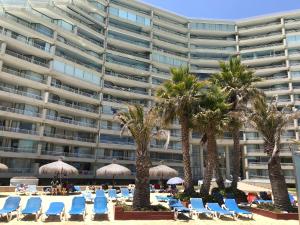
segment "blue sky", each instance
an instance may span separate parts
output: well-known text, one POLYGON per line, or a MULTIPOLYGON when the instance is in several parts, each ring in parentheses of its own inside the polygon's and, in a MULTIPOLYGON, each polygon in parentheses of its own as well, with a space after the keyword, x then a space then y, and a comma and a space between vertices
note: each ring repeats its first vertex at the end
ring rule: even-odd
POLYGON ((276 12, 293 10, 300 9, 300 0, 140 0, 143 2, 148 3, 161 8, 166 9, 170 11, 178 13, 182 15, 194 18, 201 18, 224 19, 234 19, 245 18, 264 14, 268 14, 276 12))

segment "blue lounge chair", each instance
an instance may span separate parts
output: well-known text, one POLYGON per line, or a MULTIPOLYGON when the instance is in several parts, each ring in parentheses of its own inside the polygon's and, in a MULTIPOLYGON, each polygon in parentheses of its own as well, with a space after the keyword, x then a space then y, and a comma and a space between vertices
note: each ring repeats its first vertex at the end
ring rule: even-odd
POLYGON ((81 196, 76 196, 78 197, 74 197, 72 201, 71 210, 70 208, 69 214, 70 216, 77 215, 82 215, 84 221, 86 213, 85 198, 81 196))
POLYGON ((212 217, 216 214, 215 213, 214 211, 211 211, 204 207, 204 206, 203 202, 201 198, 192 198, 190 199, 190 203, 189 207, 192 211, 192 213, 197 215, 204 214, 207 216, 208 216, 208 215, 212 217))
POLYGON ((179 214, 190 213, 191 211, 190 209, 182 205, 181 201, 177 199, 170 199, 168 203, 170 208, 174 211, 174 219, 176 220, 179 214))
POLYGON ((107 215, 108 213, 107 201, 106 197, 96 197, 94 200, 93 215, 94 215, 93 219, 94 217, 95 219, 95 215, 107 215))
POLYGON ((252 220, 253 219, 253 215, 252 212, 250 212, 246 210, 240 209, 237 204, 235 200, 236 199, 225 199, 225 206, 227 210, 234 212, 237 216, 237 217, 241 215, 245 215, 249 216, 252 220))
POLYGON ((117 194, 116 189, 109 189, 108 192, 108 198, 113 201, 113 200, 117 200, 115 199, 119 198, 117 194))
POLYGON ((297 201, 296 200, 294 196, 292 194, 288 193, 289 197, 289 199, 292 205, 295 206, 297 201))
POLYGON ((105 194, 104 190, 100 189, 99 189, 97 190, 96 191, 96 197, 106 197, 105 194))
POLYGON ((51 202, 49 206, 49 207, 45 213, 45 216, 49 217, 50 216, 59 216, 61 221, 65 213, 65 206, 63 202, 51 202))
POLYGON ((94 198, 93 194, 89 191, 84 191, 86 192, 83 192, 82 196, 84 197, 85 201, 89 202, 93 202, 94 198))
POLYGON ((37 186, 35 185, 28 185, 26 192, 26 193, 30 195, 34 195, 38 193, 37 188, 37 186))
POLYGON ((221 208, 221 206, 217 203, 207 203, 207 208, 210 210, 215 212, 216 217, 220 218, 220 216, 232 216, 234 220, 235 218, 235 213, 231 211, 221 208))
POLYGON ((158 202, 169 202, 169 200, 174 199, 172 196, 155 196, 155 197, 158 202))
POLYGON ((5 201, 4 205, 2 209, 0 209, 0 213, 1 217, 4 216, 8 217, 7 218, 7 221, 10 221, 12 217, 12 213, 17 211, 20 205, 20 202, 21 198, 17 196, 9 196, 5 201))
POLYGON ((132 199, 132 195, 130 195, 129 190, 128 188, 121 188, 121 192, 122 198, 127 199, 125 200, 129 200, 132 199))
POLYGON ((73 192, 81 192, 80 186, 74 186, 73 188, 73 192))
MULTIPOLYGON (((20 213, 20 214, 25 215, 35 215, 35 221, 37 221, 41 212, 41 205, 42 201, 40 197, 30 197, 27 202, 25 207, 20 213)), ((18 218, 19 220, 19 217, 18 218)))

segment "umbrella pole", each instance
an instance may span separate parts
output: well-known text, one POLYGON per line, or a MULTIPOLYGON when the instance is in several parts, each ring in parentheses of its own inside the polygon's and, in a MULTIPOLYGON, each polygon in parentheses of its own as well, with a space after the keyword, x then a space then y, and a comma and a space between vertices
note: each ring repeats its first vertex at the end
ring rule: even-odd
POLYGON ((112 181, 113 185, 113 189, 115 187, 115 183, 114 174, 113 176, 113 183, 112 181))

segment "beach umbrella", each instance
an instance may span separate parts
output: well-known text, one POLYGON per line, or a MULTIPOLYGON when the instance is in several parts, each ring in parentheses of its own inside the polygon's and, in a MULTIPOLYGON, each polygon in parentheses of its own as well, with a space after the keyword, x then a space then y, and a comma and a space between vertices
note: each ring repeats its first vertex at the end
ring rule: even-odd
POLYGON ((8 167, 4 164, 0 163, 0 171, 7 171, 8 169, 8 167))
POLYGON ((47 164, 44 165, 39 168, 39 174, 46 174, 59 175, 60 179, 60 183, 61 181, 62 174, 66 175, 77 174, 78 174, 78 170, 74 167, 64 162, 60 159, 59 160, 51 163, 47 164))
POLYGON ((115 160, 113 160, 113 163, 100 168, 96 171, 96 175, 99 176, 111 176, 113 180, 113 187, 115 184, 115 176, 126 176, 131 175, 131 171, 126 167, 115 163, 115 160))
POLYGON ((184 180, 182 178, 178 177, 174 177, 170 179, 167 181, 167 184, 171 185, 174 184, 180 184, 184 183, 184 180))
POLYGON ((169 177, 173 177, 178 175, 178 172, 176 170, 165 165, 160 165, 150 168, 149 173, 151 177, 160 177, 161 179, 169 177))

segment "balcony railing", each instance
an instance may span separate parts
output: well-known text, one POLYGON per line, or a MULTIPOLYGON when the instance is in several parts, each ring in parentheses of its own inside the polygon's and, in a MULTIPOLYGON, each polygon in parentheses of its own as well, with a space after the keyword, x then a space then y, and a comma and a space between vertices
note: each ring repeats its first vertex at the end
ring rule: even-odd
POLYGON ((95 155, 91 154, 75 153, 71 153, 55 151, 50 151, 42 150, 41 153, 43 155, 57 156, 72 157, 81 158, 94 159, 95 157, 95 155))
POLYGON ((101 139, 100 137, 100 143, 112 144, 127 145, 135 145, 135 143, 133 142, 126 142, 114 140, 109 140, 101 139))
POLYGON ((49 98, 48 101, 55 104, 61 105, 72 108, 85 111, 88 112, 96 113, 99 112, 95 109, 90 108, 81 106, 75 104, 71 104, 64 101, 61 101, 49 98))
POLYGON ((111 58, 107 58, 107 60, 108 62, 124 66, 131 68, 133 68, 145 71, 149 71, 149 68, 144 67, 136 64, 125 63, 117 60, 115 60, 111 58))
POLYGON ((250 57, 252 56, 248 57, 243 57, 243 56, 241 57, 245 60, 252 60, 266 58, 277 57, 281 56, 285 56, 285 54, 283 53, 279 54, 275 54, 269 55, 257 56, 253 57, 255 56, 250 57))
POLYGON ((27 92, 22 91, 12 88, 7 87, 2 85, 0 85, 0 90, 3 91, 19 95, 25 96, 31 98, 38 99, 36 100, 41 100, 43 99, 42 96, 34 94, 27 92))
POLYGON ((261 35, 249 36, 240 38, 240 41, 249 40, 253 40, 257 38, 267 37, 277 35, 282 35, 282 33, 280 32, 274 32, 270 33, 261 35))
POLYGON ((61 84, 57 84, 53 82, 52 81, 51 86, 53 86, 68 91, 81 95, 92 98, 97 99, 98 99, 99 96, 97 95, 91 94, 83 91, 77 90, 79 89, 72 88, 68 86, 61 84))
POLYGON ((108 84, 106 84, 105 82, 104 87, 117 90, 129 92, 140 94, 144 95, 148 95, 149 94, 145 91, 142 91, 129 88, 121 87, 116 86, 108 84))
POLYGON ((118 77, 126 79, 133 80, 141 82, 146 82, 147 84, 147 82, 146 78, 142 77, 139 77, 138 79, 138 77, 126 75, 114 72, 113 72, 109 71, 111 72, 106 72, 107 75, 118 77))
POLYGON ((34 59, 34 58, 26 56, 22 54, 17 53, 13 51, 6 49, 6 53, 10 55, 18 58, 29 62, 32 63, 36 64, 40 66, 42 66, 48 68, 49 68, 49 65, 47 64, 34 59))
POLYGON ((283 43, 273 43, 271 44, 256 45, 243 47, 241 46, 240 50, 253 49, 259 48, 270 47, 279 46, 283 47, 283 43))
POLYGON ((1 152, 7 152, 22 153, 35 153, 37 152, 37 148, 23 148, 5 147, 1 146, 0 149, 1 152))
POLYGON ((20 71, 14 69, 8 68, 4 66, 2 69, 2 71, 7 73, 15 75, 21 77, 34 81, 36 81, 42 83, 46 83, 46 79, 35 77, 37 76, 33 76, 24 72, 20 72, 20 71))
POLYGON ((38 131, 26 129, 22 129, 13 127, 10 127, 0 126, 0 131, 12 132, 26 134, 34 135, 38 135, 39 133, 38 131))
POLYGON ((239 28, 239 30, 245 30, 258 28, 274 25, 279 25, 282 23, 278 22, 272 22, 270 23, 262 24, 250 26, 244 27, 239 28))
POLYGON ((28 40, 20 37, 20 36, 4 30, 2 29, 0 32, 1 34, 19 41, 31 46, 32 46, 41 50, 48 52, 50 52, 50 48, 48 46, 48 48, 44 46, 38 44, 28 40))
POLYGON ((91 138, 84 138, 73 135, 74 136, 70 136, 62 134, 55 134, 48 132, 44 132, 44 136, 48 137, 52 137, 61 139, 72 140, 83 142, 86 142, 95 143, 95 139, 91 138))
POLYGON ((14 113, 25 115, 36 117, 41 117, 43 116, 39 113, 33 111, 20 109, 14 108, 3 106, 0 105, 0 110, 3 111, 14 113))
POLYGON ((89 123, 73 120, 71 120, 59 117, 48 115, 46 117, 47 119, 61 122, 69 124, 77 125, 81 126, 86 127, 96 128, 97 127, 96 123, 89 123))

